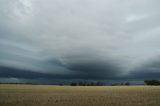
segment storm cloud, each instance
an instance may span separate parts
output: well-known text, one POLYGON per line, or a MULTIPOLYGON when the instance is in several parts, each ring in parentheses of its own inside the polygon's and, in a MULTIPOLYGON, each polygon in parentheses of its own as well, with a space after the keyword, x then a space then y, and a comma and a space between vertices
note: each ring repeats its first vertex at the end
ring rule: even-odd
POLYGON ((104 80, 131 79, 135 80, 140 79, 140 80, 149 79, 158 79, 160 75, 159 67, 160 45, 160 10, 160 0, 120 0, 99 0, 101 1, 93 0, 49 0, 1 0, 0 3, 0 80, 5 79, 10 79, 14 78, 21 79, 45 79, 48 81, 56 79, 62 80, 74 80, 78 79, 89 80, 104 80))

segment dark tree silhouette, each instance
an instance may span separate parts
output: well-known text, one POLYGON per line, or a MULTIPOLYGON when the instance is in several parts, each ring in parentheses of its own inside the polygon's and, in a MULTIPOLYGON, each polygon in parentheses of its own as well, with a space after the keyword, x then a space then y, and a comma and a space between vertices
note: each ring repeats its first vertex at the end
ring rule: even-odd
POLYGON ((73 82, 69 85, 74 86, 104 86, 105 84, 101 82, 73 82))
POLYGON ((158 80, 146 80, 143 82, 147 85, 160 85, 160 81, 158 80))

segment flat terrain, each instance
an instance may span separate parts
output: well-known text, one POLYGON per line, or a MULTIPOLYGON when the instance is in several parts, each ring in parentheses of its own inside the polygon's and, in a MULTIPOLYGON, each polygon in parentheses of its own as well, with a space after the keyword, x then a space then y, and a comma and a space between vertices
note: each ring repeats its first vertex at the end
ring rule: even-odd
POLYGON ((74 86, 76 87, 66 86, 59 86, 39 85, 24 85, 0 84, 0 106, 160 106, 160 86, 109 86, 89 87, 82 87, 74 86))

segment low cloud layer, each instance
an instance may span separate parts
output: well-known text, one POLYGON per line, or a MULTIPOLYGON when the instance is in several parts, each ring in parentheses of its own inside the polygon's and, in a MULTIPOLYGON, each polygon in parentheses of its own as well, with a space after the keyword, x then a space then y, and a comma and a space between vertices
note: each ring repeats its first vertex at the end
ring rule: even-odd
POLYGON ((131 1, 125 0, 120 1, 116 0, 111 1, 109 0, 103 0, 99 1, 95 0, 53 0, 1 0, 0 3, 0 80, 5 79, 10 79, 14 78, 19 79, 46 79, 46 82, 54 79, 65 80, 74 80, 79 79, 88 80, 105 80, 128 79, 139 80, 148 79, 158 79, 160 75, 159 66, 160 46, 160 21, 159 23, 160 13, 159 0, 129 0, 131 1))

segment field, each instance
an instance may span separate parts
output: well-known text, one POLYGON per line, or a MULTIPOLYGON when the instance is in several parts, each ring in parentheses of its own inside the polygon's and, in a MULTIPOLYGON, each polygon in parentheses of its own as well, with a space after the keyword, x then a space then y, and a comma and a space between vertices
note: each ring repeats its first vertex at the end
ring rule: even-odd
POLYGON ((85 87, 74 86, 76 87, 68 86, 59 86, 39 85, 24 85, 4 84, 0 84, 0 106, 160 106, 160 86, 100 86, 94 87, 88 86, 89 87, 85 87))

